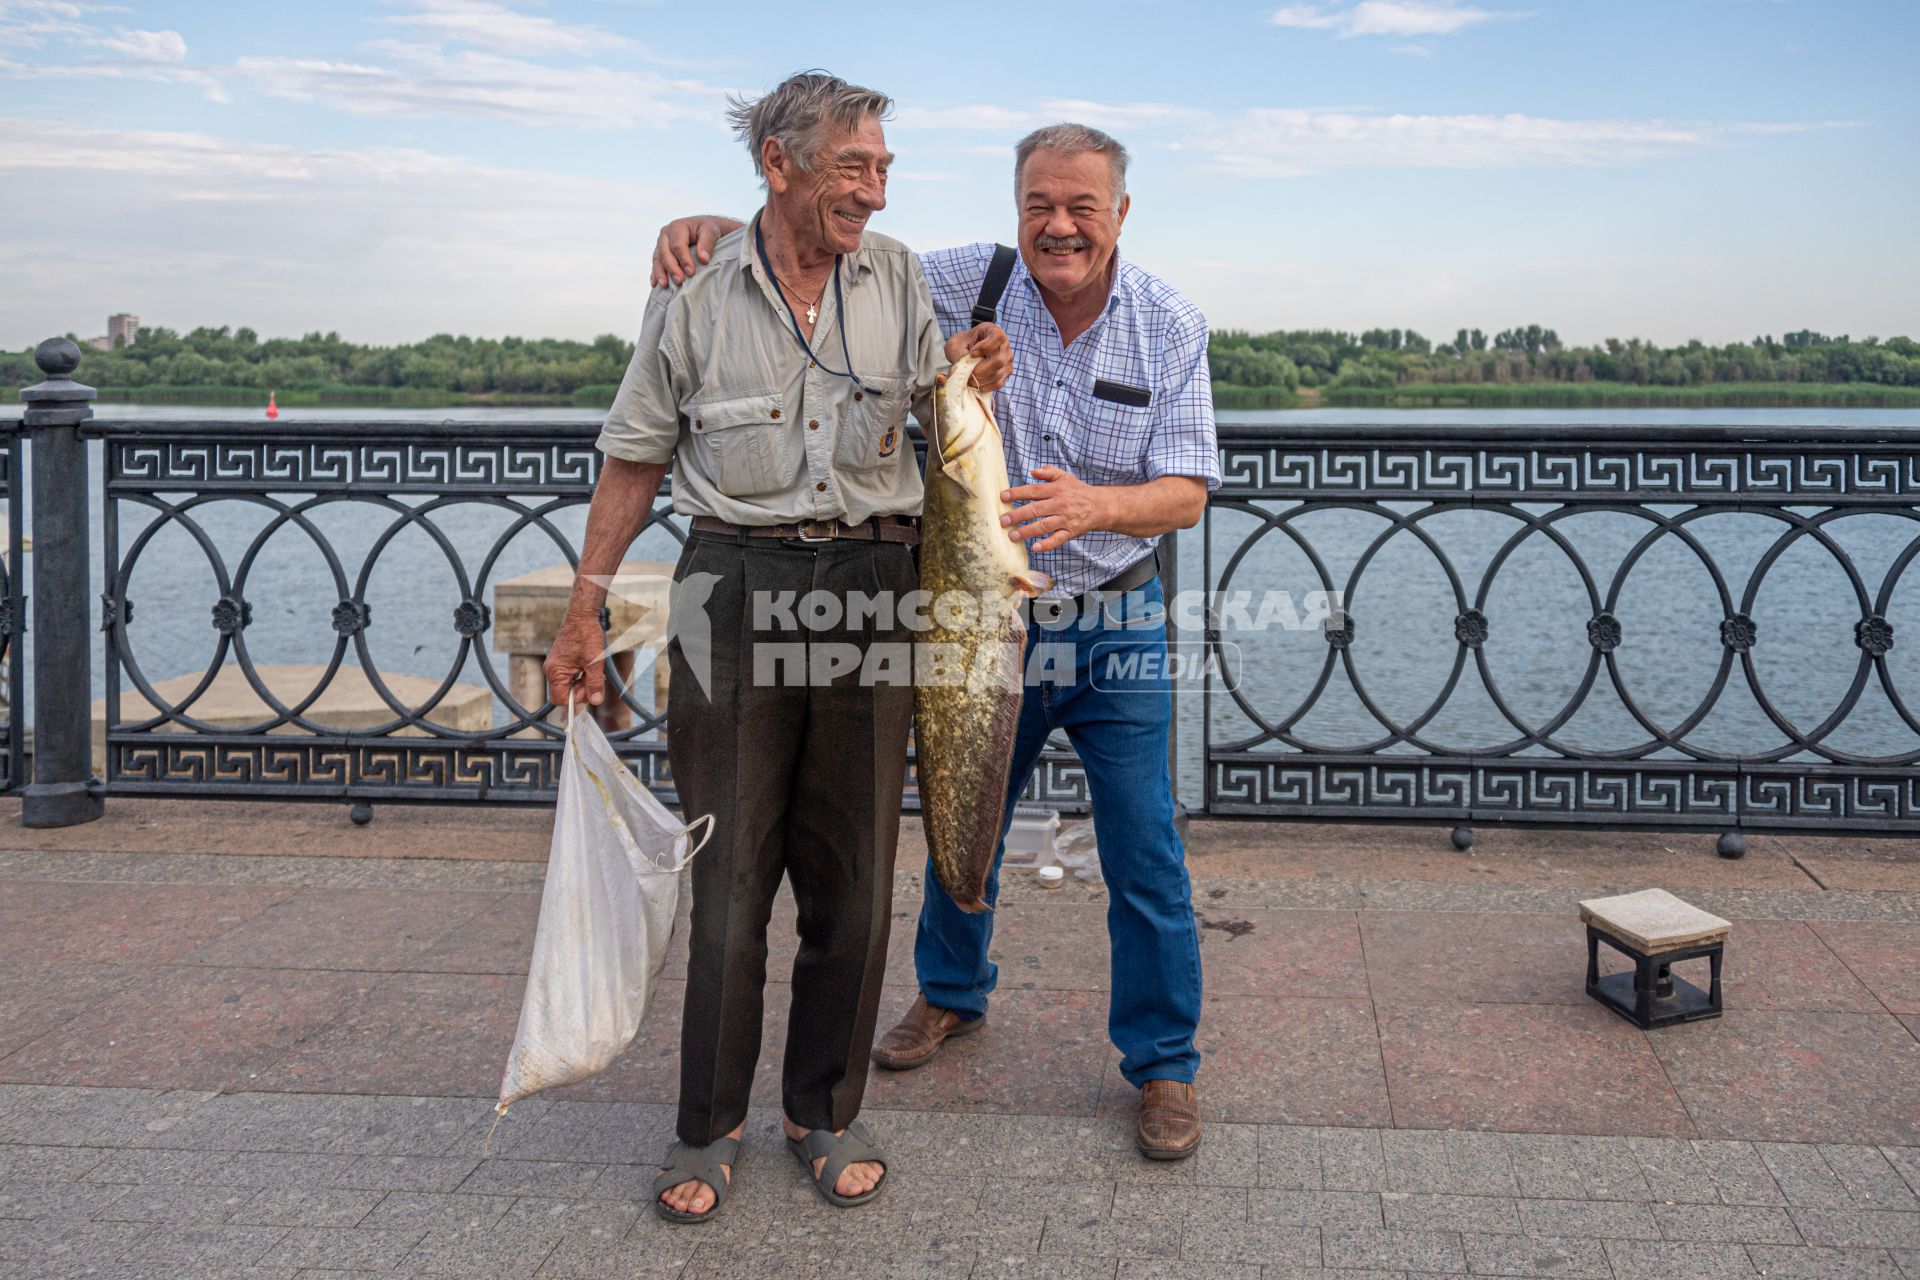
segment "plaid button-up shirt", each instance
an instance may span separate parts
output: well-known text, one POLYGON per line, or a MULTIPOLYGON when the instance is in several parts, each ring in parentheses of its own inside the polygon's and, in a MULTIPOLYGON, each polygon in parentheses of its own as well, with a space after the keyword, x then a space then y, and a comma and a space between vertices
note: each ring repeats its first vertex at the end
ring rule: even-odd
MULTIPOLYGON (((996 416, 1005 440, 1009 474, 1014 484, 1033 483, 1032 468, 1052 464, 1094 485, 1137 485, 1169 474, 1202 478, 1211 491, 1221 485, 1207 355, 1207 324, 1199 309, 1169 285, 1116 255, 1114 281, 1107 307, 1094 325, 1063 349, 1059 331, 1023 261, 1017 261, 999 306, 999 322, 1009 336, 1014 358, 1012 375, 995 397, 996 416)), ((1080 536, 1057 549, 1033 556, 1033 564, 1055 580, 1048 596, 1072 597, 1109 581, 1148 553, 1156 541, 1103 531, 1080 536)), ((941 328, 947 338, 972 326, 971 313, 995 247, 984 243, 919 255, 941 328)))

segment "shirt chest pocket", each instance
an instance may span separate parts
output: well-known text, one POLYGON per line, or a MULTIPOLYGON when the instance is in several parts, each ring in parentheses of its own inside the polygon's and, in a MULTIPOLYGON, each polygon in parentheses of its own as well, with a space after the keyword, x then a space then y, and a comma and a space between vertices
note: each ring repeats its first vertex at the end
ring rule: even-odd
POLYGON ((1095 484, 1137 484, 1145 481, 1145 458, 1151 435, 1154 411, 1151 407, 1127 405, 1089 397, 1076 397, 1069 407, 1070 424, 1064 442, 1070 470, 1079 478, 1095 484))
POLYGON ((906 419, 909 405, 905 379, 862 375, 860 388, 844 401, 843 416, 838 426, 834 459, 836 467, 848 471, 861 471, 891 464, 906 443, 906 419))
POLYGON ((742 497, 774 493, 790 486, 799 468, 801 450, 791 423, 785 420, 778 395, 765 394, 694 402, 682 408, 691 429, 695 456, 723 495, 742 497))

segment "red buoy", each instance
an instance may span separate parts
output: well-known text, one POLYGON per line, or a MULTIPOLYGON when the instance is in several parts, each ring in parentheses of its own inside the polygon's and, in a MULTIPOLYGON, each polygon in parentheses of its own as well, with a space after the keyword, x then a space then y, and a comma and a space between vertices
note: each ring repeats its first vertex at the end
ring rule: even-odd
POLYGON ((269 404, 265 412, 265 417, 269 419, 277 419, 279 413, 275 399, 275 392, 270 389, 269 404))

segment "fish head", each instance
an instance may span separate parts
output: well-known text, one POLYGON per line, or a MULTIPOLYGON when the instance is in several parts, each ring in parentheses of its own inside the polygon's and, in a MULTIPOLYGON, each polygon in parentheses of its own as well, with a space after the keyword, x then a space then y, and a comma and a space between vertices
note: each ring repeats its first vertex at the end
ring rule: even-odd
POLYGON ((979 363, 979 357, 968 355, 955 362, 945 375, 936 375, 938 388, 935 398, 936 434, 942 462, 950 464, 990 440, 993 448, 1002 448, 988 398, 971 384, 971 375, 979 363))

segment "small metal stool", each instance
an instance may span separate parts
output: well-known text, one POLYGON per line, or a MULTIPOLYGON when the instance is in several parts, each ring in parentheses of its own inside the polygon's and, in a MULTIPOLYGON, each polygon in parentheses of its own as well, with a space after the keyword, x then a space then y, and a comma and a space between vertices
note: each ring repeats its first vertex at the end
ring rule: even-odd
POLYGON ((1660 888, 1580 902, 1581 918, 1586 925, 1588 958, 1586 986, 1588 994, 1643 1029, 1721 1016, 1723 949, 1731 928, 1730 922, 1698 909, 1660 888), (1670 971, 1677 961, 1706 957, 1710 967, 1710 989, 1705 991, 1670 971), (1600 977, 1597 950, 1602 941, 1634 961, 1634 970, 1600 977))

